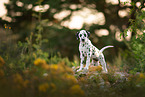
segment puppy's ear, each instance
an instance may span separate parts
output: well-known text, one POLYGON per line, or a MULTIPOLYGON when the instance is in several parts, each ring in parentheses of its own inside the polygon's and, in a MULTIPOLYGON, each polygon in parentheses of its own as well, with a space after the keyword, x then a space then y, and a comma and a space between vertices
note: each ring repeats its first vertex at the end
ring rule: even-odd
POLYGON ((88 38, 90 36, 90 32, 88 31, 86 31, 88 35, 88 38))
POLYGON ((79 33, 78 31, 76 35, 78 41, 79 35, 78 37, 79 33))

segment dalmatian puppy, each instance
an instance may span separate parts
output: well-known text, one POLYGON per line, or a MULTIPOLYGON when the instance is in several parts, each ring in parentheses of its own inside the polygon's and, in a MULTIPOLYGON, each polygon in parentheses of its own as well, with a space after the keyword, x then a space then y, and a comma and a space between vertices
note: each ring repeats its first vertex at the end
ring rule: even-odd
POLYGON ((89 37, 90 34, 91 33, 85 30, 81 30, 80 32, 77 32, 76 36, 78 37, 76 38, 80 40, 79 47, 81 61, 80 64, 80 68, 76 71, 78 72, 82 70, 83 68, 88 70, 89 69, 90 61, 91 60, 92 60, 92 64, 95 65, 99 65, 99 61, 100 62, 102 66, 104 71, 107 73, 108 71, 106 65, 105 59, 103 53, 103 51, 107 48, 114 47, 112 46, 106 46, 104 47, 100 50, 95 47, 91 42, 88 37, 89 37), (83 62, 84 64, 85 56, 86 58, 86 65, 84 68, 83 62))

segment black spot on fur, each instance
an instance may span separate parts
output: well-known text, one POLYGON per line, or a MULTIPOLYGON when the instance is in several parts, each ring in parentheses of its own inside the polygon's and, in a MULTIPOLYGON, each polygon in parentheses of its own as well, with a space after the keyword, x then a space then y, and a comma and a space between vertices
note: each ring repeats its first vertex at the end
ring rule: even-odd
POLYGON ((82 54, 83 57, 86 55, 82 54))
POLYGON ((81 64, 85 63, 84 62, 83 60, 81 64))
POLYGON ((83 48, 84 46, 86 44, 83 44, 83 48))
POLYGON ((98 61, 98 59, 97 58, 93 58, 94 61, 98 61))

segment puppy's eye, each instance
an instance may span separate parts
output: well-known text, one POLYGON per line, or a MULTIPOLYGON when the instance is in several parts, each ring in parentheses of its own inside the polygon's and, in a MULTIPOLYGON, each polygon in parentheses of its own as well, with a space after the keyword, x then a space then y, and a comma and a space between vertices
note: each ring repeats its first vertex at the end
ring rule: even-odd
POLYGON ((82 35, 83 34, 80 34, 80 38, 82 35))
POLYGON ((86 34, 83 35, 86 37, 86 34))

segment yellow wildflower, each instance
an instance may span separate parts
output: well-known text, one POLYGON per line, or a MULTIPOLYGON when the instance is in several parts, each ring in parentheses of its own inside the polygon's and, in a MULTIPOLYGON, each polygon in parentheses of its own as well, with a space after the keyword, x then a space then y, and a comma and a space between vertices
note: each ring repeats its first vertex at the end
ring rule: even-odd
POLYGON ((46 92, 49 87, 48 83, 44 83, 40 85, 39 85, 38 89, 40 90, 38 91, 45 92, 46 92))
POLYGON ((39 58, 34 61, 34 65, 37 66, 46 64, 46 61, 42 59, 39 58))
MULTIPOLYGON (((52 75, 54 75, 58 74, 59 73, 58 70, 58 65, 54 64, 50 65, 49 65, 48 69, 49 69, 52 75)), ((54 76, 54 77, 55 77, 56 76, 54 76)))
POLYGON ((62 68, 62 72, 73 73, 74 73, 72 69, 73 68, 71 68, 64 63, 64 61, 61 62, 57 65, 62 68))
POLYGON ((78 83, 77 82, 76 78, 72 75, 68 74, 66 74, 64 75, 65 79, 69 80, 74 83, 78 83))
POLYGON ((140 79, 145 78, 145 75, 142 73, 140 73, 139 76, 140 79))
POLYGON ((58 70, 58 65, 54 64, 49 66, 51 67, 50 68, 54 70, 58 70))
POLYGON ((70 89, 71 94, 77 94, 84 95, 84 91, 81 89, 79 85, 73 85, 70 89))
POLYGON ((48 69, 49 67, 49 66, 44 59, 41 59, 39 58, 35 60, 34 63, 35 66, 40 66, 44 69, 48 69))
POLYGON ((5 63, 5 62, 1 56, 0 57, 0 67, 2 67, 5 63))
POLYGON ((0 77, 3 77, 4 76, 4 72, 1 68, 0 70, 0 77))

